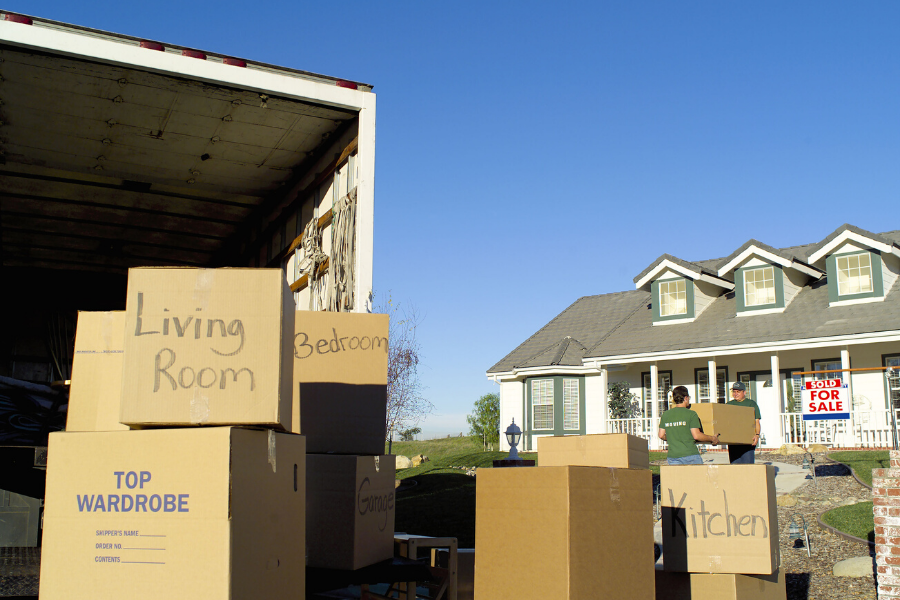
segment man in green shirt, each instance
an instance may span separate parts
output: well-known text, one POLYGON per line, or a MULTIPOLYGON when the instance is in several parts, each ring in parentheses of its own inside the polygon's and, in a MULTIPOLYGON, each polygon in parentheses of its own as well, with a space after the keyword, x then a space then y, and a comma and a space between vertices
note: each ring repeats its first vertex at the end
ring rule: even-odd
POLYGON ((698 443, 710 443, 718 446, 718 436, 709 436, 702 432, 700 420, 696 412, 690 410, 690 398, 687 388, 683 386, 678 386, 673 389, 672 402, 675 406, 663 414, 659 423, 658 437, 668 443, 667 465, 704 464, 696 445, 698 443))
POLYGON ((761 427, 760 421, 761 415, 759 407, 757 403, 751 399, 746 398, 746 385, 739 381, 732 385, 732 394, 733 400, 726 403, 732 405, 750 407, 754 408, 755 414, 755 435, 752 444, 728 444, 730 464, 755 464, 755 449, 759 442, 761 427))

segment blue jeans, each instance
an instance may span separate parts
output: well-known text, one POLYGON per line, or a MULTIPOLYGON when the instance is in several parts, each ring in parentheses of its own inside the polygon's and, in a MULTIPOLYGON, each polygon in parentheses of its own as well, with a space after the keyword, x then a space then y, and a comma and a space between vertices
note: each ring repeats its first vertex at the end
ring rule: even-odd
POLYGON ((671 466, 674 465, 702 465, 703 463, 702 457, 698 454, 677 458, 667 458, 667 464, 671 466))
POLYGON ((756 447, 752 445, 738 444, 732 444, 728 446, 730 464, 755 464, 755 451, 756 447))

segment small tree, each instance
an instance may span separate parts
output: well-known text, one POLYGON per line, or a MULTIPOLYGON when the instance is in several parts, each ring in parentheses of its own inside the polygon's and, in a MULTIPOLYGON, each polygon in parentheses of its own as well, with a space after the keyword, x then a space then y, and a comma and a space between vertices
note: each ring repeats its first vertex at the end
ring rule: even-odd
POLYGON ((414 427, 433 411, 433 404, 423 396, 424 388, 419 378, 418 369, 421 357, 421 347, 417 337, 417 329, 420 318, 415 308, 401 308, 389 295, 386 302, 375 308, 375 312, 388 314, 390 318, 387 384, 387 399, 385 433, 389 440, 392 430, 401 433, 414 427))
POLYGON ((629 384, 624 381, 609 384, 608 389, 608 404, 609 414, 611 419, 620 419, 636 417, 640 414, 640 403, 636 395, 631 392, 629 384))
POLYGON ((480 397, 475 403, 473 414, 467 415, 467 421, 470 426, 470 435, 482 437, 484 445, 493 444, 499 441, 499 420, 500 416, 499 403, 500 399, 498 394, 494 393, 490 393, 480 397))
POLYGON ((411 427, 400 432, 400 441, 414 441, 416 435, 420 434, 422 430, 420 427, 411 427))

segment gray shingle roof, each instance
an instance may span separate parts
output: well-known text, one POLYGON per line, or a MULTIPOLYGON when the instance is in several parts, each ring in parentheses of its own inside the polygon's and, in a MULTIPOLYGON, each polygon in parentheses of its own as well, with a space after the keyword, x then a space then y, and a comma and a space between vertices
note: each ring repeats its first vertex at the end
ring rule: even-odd
MULTIPOLYGON (((546 366, 552 364, 549 360, 542 365, 538 365, 538 360, 550 348, 555 348, 566 335, 576 339, 583 348, 590 348, 607 335, 631 313, 649 302, 650 293, 640 290, 593 296, 588 296, 580 298, 487 371, 488 373, 505 372, 517 367, 530 366, 546 366)), ((580 359, 576 364, 581 364, 580 359)))
POLYGON ((723 259, 718 263, 716 271, 717 271, 736 258, 747 249, 753 246, 771 253, 787 261, 795 261, 804 262, 804 260, 792 253, 784 250, 777 249, 754 239, 750 239, 729 256, 723 259))
MULTIPOLYGON (((804 287, 782 313, 737 317, 734 292, 724 294, 711 303, 694 322, 660 327, 653 327, 650 293, 640 290, 585 297, 579 299, 491 368, 488 373, 506 372, 518 367, 528 367, 582 364, 577 358, 579 351, 586 358, 759 343, 870 333, 900 329, 900 278, 882 302, 829 307, 827 282, 824 278, 804 287)), ((828 241, 776 249, 751 241, 766 249, 805 262, 811 253, 828 241)), ((847 228, 896 247, 900 241, 900 230, 875 235, 846 224, 830 235, 831 240, 847 228)), ((715 275, 717 266, 725 264, 731 257, 686 263, 715 275)), ((663 259, 684 262, 664 254, 636 280, 644 275, 663 259)))
POLYGON ((898 241, 898 236, 894 235, 897 231, 880 234, 876 234, 852 225, 845 223, 820 242, 811 246, 807 254, 807 258, 831 242, 845 231, 850 231, 879 242, 899 248, 898 241))
POLYGON ((694 263, 681 259, 669 254, 663 254, 654 261, 632 280, 635 284, 649 273, 665 260, 669 261, 691 271, 699 271, 718 278, 717 272, 713 270, 710 266, 699 263, 694 263))

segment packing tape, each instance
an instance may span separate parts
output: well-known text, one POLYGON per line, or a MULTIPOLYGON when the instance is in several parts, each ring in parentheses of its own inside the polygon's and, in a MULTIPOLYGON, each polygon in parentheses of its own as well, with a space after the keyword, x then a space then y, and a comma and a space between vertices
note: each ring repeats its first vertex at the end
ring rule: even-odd
POLYGON ((193 296, 193 300, 199 304, 200 308, 204 310, 208 308, 209 300, 210 295, 215 276, 215 269, 198 269, 193 296))
POLYGON ((610 502, 617 508, 621 508, 621 503, 620 484, 617 475, 617 469, 610 467, 609 470, 609 490, 610 502))
POLYGON ((202 394, 200 388, 194 388, 194 393, 190 403, 190 422, 193 424, 202 424, 208 422, 210 414, 209 403, 209 399, 207 395, 202 394))
POLYGON ((719 486, 718 482, 719 474, 719 469, 718 465, 707 465, 707 479, 714 487, 718 488, 719 486))
POLYGON ((112 327, 114 315, 110 312, 105 312, 102 318, 101 327, 101 334, 103 345, 102 350, 106 352, 111 351, 112 339, 112 327))
POLYGON ((378 456, 374 456, 374 464, 376 473, 380 473, 380 457, 378 456))
POLYGON ((268 429, 268 462, 272 467, 273 473, 277 472, 276 471, 276 440, 275 433, 272 429, 268 429))
POLYGON ((717 555, 712 555, 709 559, 709 573, 722 573, 722 561, 721 556, 717 555))
POLYGON ((585 436, 579 436, 577 440, 577 448, 580 453, 583 459, 587 453, 585 436))

